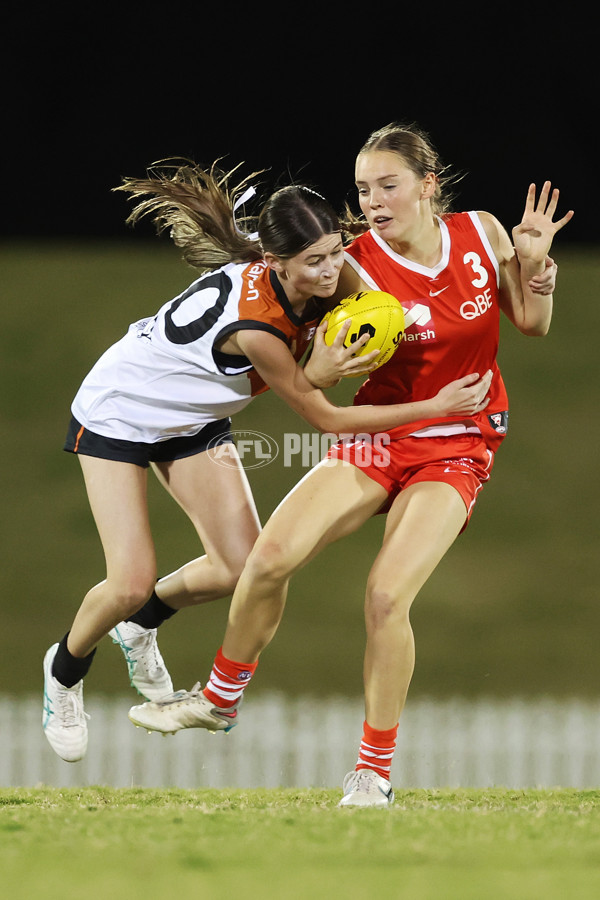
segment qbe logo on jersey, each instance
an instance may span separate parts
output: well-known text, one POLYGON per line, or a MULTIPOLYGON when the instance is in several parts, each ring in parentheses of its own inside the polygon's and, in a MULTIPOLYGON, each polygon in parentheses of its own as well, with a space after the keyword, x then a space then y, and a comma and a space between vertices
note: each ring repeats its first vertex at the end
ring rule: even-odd
POLYGON ((213 450, 212 458, 214 462, 223 466, 231 466, 232 460, 239 458, 245 470, 261 468, 273 462, 279 454, 279 446, 273 438, 261 432, 250 430, 237 430, 231 432, 233 444, 231 442, 209 445, 209 449, 213 450))

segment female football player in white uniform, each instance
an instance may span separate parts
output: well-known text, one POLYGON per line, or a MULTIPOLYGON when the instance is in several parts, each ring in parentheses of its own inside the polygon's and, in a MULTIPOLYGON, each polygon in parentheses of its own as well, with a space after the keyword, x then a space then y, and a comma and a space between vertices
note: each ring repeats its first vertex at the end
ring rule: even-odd
POLYGON ((530 186, 522 221, 513 231, 513 242, 497 219, 488 213, 450 213, 446 207, 443 169, 427 137, 415 129, 391 125, 373 134, 357 156, 355 176, 363 219, 346 223, 358 237, 346 250, 347 263, 340 279, 340 294, 371 288, 389 291, 402 302, 407 326, 404 339, 390 362, 373 372, 355 397, 358 405, 416 401, 439 384, 470 372, 493 372, 488 405, 454 417, 425 417, 389 432, 388 457, 380 463, 365 464, 364 441, 332 446, 327 458, 308 474, 274 512, 254 547, 234 593, 224 642, 218 653, 206 688, 134 708, 129 717, 137 724, 165 732, 193 726, 227 731, 235 722, 238 701, 253 674, 261 652, 274 636, 283 612, 289 577, 328 544, 354 530, 376 512, 388 512, 383 544, 368 577, 365 607, 367 641, 364 665, 365 719, 356 768, 345 778, 342 806, 386 806, 393 801, 390 772, 398 725, 414 667, 414 641, 408 613, 415 596, 468 521, 480 490, 488 479, 495 451, 507 431, 507 397, 496 362, 500 311, 525 335, 544 335, 550 326, 555 268, 548 255, 554 234, 570 220, 572 212, 553 222, 559 194, 546 182, 537 201, 535 186, 530 186))
POLYGON ((134 323, 124 337, 104 353, 85 378, 75 398, 65 449, 78 455, 106 560, 106 578, 86 594, 68 633, 48 650, 44 661, 45 685, 43 724, 50 745, 66 761, 81 759, 87 748, 87 729, 82 684, 100 639, 109 633, 125 652, 132 682, 145 697, 160 697, 172 691, 172 683, 156 644, 156 627, 180 608, 231 594, 260 528, 254 502, 230 433, 230 417, 269 386, 313 427, 331 433, 379 431, 431 413, 442 415, 469 409, 483 400, 488 384, 469 377, 449 386, 425 402, 375 407, 336 408, 315 385, 324 369, 335 376, 367 370, 376 351, 359 360, 343 347, 343 332, 330 350, 325 345, 321 333, 305 370, 298 365, 335 291, 344 258, 339 220, 323 196, 304 186, 290 186, 275 192, 262 208, 254 236, 241 231, 234 212, 251 192, 246 181, 229 191, 227 174, 186 163, 154 168, 145 179, 126 179, 121 188, 138 200, 129 221, 150 215, 160 231, 168 228, 187 262, 204 272, 186 291, 163 306, 156 315, 134 323), (156 584, 156 562, 146 500, 147 472, 150 464, 165 488, 189 516, 206 552, 156 584))

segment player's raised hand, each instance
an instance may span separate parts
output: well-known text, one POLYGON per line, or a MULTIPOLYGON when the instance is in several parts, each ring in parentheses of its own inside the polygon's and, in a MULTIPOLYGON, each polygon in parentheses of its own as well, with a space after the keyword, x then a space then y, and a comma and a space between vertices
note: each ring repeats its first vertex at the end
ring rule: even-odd
POLYGON ((568 223, 574 215, 574 210, 569 210, 560 220, 554 221, 559 198, 559 192, 557 188, 552 189, 551 182, 546 181, 541 190, 539 197, 536 202, 536 184, 531 184, 528 190, 524 213, 520 224, 513 228, 512 233, 514 246, 520 261, 527 261, 534 264, 543 263, 548 255, 554 235, 568 223))
POLYGON ((327 345, 325 341, 325 335, 328 325, 326 321, 320 323, 316 331, 311 355, 305 366, 305 373, 310 382, 317 387, 322 388, 334 386, 342 377, 364 375, 373 370, 375 361, 379 354, 378 348, 360 357, 356 356, 357 352, 369 341, 370 335, 366 334, 362 336, 348 348, 343 345, 352 322, 349 318, 340 328, 331 345, 327 345))

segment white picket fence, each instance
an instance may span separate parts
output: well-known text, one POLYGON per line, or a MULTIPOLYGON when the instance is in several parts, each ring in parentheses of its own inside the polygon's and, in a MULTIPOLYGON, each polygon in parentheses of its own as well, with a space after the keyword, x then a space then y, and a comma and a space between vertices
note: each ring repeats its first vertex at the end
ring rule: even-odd
MULTIPOLYGON (((41 698, 0 696, 0 787, 48 785, 58 787, 101 785, 117 787, 330 787, 339 786, 344 773, 354 767, 363 718, 362 700, 334 698, 318 702, 309 698, 292 700, 278 694, 248 697, 238 726, 228 735, 192 730, 165 737, 134 728, 126 717, 133 696, 86 697, 86 710, 91 714, 89 748, 85 759, 75 764, 64 763, 51 750, 41 730, 41 698)), ((511 788, 546 787, 600 788, 600 701, 573 699, 568 701, 511 699, 470 701, 458 698, 449 700, 412 699, 403 716, 393 770, 393 781, 396 788, 477 787, 505 786, 511 788)))

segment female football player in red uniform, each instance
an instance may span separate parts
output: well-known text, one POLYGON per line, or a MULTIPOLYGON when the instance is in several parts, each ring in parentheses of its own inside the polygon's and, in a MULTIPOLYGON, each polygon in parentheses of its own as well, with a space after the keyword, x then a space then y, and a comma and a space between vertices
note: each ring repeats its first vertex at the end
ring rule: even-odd
POLYGON ((78 455, 106 559, 106 578, 87 593, 67 634, 49 649, 44 660, 45 686, 43 725, 51 746, 67 762, 82 758, 88 744, 82 685, 99 640, 109 632, 125 653, 132 682, 145 697, 160 697, 174 690, 156 643, 156 627, 182 607, 213 600, 231 593, 260 528, 255 505, 230 433, 231 417, 269 386, 314 428, 333 433, 382 430, 433 413, 441 415, 472 411, 482 405, 489 386, 489 376, 462 378, 423 403, 341 408, 332 405, 314 384, 320 367, 333 367, 334 376, 367 370, 377 350, 360 359, 343 347, 343 333, 330 350, 320 340, 304 370, 298 365, 336 289, 344 257, 339 219, 321 195, 304 186, 289 186, 274 193, 261 210, 255 234, 243 233, 235 219, 235 210, 253 191, 246 182, 229 191, 226 173, 185 164, 153 168, 146 179, 126 179, 122 187, 137 200, 130 222, 150 214, 160 231, 168 228, 187 262, 205 272, 184 293, 166 303, 156 315, 133 324, 126 335, 103 354, 84 380, 72 404, 72 417, 65 449, 78 455), (156 561, 146 502, 147 470, 152 465, 161 483, 188 515, 202 542, 206 554, 156 583, 156 561))
MULTIPOLYGON (((493 372, 488 405, 472 414, 441 417, 428 415, 388 431, 387 458, 367 460, 365 441, 334 444, 326 458, 302 480, 274 512, 250 554, 234 594, 224 641, 217 655, 207 686, 131 709, 132 722, 164 732, 195 726, 227 731, 235 722, 239 700, 255 669, 260 653, 273 637, 283 614, 289 577, 328 544, 352 532, 376 512, 388 512, 383 543, 371 569, 366 588, 365 617, 367 638, 364 664, 365 718, 356 769, 345 777, 341 806, 386 806, 393 801, 390 772, 398 725, 414 667, 414 642, 408 612, 418 592, 467 523, 480 490, 490 476, 495 452, 507 431, 508 401, 496 360, 501 310, 524 335, 545 335, 550 325, 555 268, 548 255, 554 234, 570 220, 572 212, 553 222, 559 195, 545 182, 537 199, 535 185, 529 188, 523 217, 510 238, 498 220, 487 212, 449 213, 446 203, 444 170, 428 138, 417 129, 392 125, 372 134, 357 156, 355 173, 362 221, 349 217, 348 228, 358 237, 348 246, 338 297, 360 289, 380 289, 395 295, 403 307, 407 324, 405 337, 391 361, 371 374, 355 396, 357 405, 420 401, 445 381, 474 372, 493 372)), ((326 371, 313 376, 321 386, 329 383, 326 371)))

